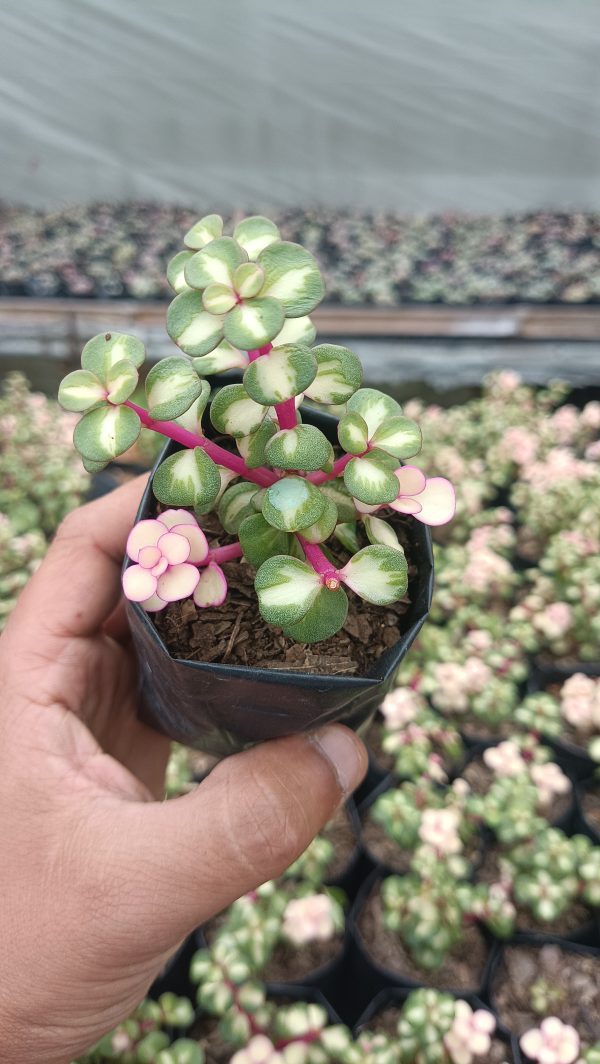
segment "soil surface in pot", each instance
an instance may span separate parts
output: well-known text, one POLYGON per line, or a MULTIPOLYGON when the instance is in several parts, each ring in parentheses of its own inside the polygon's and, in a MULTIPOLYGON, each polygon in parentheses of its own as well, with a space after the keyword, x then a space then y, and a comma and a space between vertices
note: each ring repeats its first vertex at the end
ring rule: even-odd
POLYGON ((600 793, 596 790, 588 790, 582 793, 581 802, 582 810, 586 820, 596 831, 600 832, 600 793))
POLYGON ((532 1027, 538 1027, 542 1017, 531 1009, 531 986, 541 979, 546 984, 552 1000, 542 1015, 555 1015, 564 1023, 574 1025, 586 1047, 600 1039, 600 955, 592 956, 566 950, 557 945, 549 944, 541 947, 509 946, 505 948, 492 985, 492 1000, 503 1024, 519 1036, 532 1027))
POLYGON ((357 845, 357 839, 347 810, 343 807, 319 834, 332 843, 334 850, 332 859, 326 870, 326 878, 328 882, 339 878, 346 871, 355 852, 357 845))
MULTIPOLYGON (((580 901, 576 901, 558 918, 553 922, 537 920, 530 909, 515 902, 517 915, 516 922, 516 927, 519 932, 530 932, 555 935, 561 937, 569 936, 590 924, 593 918, 593 911, 580 901)), ((478 883, 492 884, 500 879, 499 860, 502 851, 496 846, 488 846, 485 851, 484 858, 475 878, 478 883)))
MULTIPOLYGON (((496 777, 492 770, 488 767, 482 759, 478 757, 470 762, 460 774, 467 781, 475 794, 482 795, 486 794, 496 777)), ((550 805, 540 810, 540 814, 547 818, 550 823, 555 823, 571 811, 573 803, 573 791, 572 786, 567 793, 562 795, 555 795, 550 805)))
MULTIPOLYGON (((329 639, 310 645, 297 643, 282 634, 280 629, 266 624, 260 615, 254 584, 255 570, 247 564, 236 561, 223 565, 229 588, 225 602, 217 608, 199 609, 191 599, 170 603, 164 610, 152 615, 156 628, 172 656, 185 660, 332 675, 365 674, 380 656, 397 642, 407 627, 406 614, 410 606, 409 594, 392 606, 380 607, 367 603, 350 591, 348 616, 343 628, 329 639)), ((399 520, 392 522, 408 559, 409 590, 417 575, 406 523, 399 520)), ((200 522, 213 547, 231 542, 234 538, 221 533, 214 514, 201 516, 200 522)), ((343 567, 349 555, 336 552, 336 563, 343 567)))
POLYGON ((441 967, 435 970, 422 969, 417 965, 397 934, 386 930, 383 921, 383 908, 379 883, 377 883, 362 908, 358 917, 358 928, 365 948, 376 963, 399 977, 439 989, 476 990, 480 987, 489 952, 487 944, 480 930, 475 926, 466 927, 462 940, 447 956, 441 967))
MULTIPOLYGON (((369 1021, 364 1029, 375 1035, 384 1034, 390 1037, 395 1037, 397 1033, 398 1022, 401 1015, 401 1010, 390 1006, 369 1021)), ((509 1046, 504 1044, 500 1039, 493 1039, 488 1053, 485 1058, 486 1064, 513 1064, 513 1057, 509 1046)))

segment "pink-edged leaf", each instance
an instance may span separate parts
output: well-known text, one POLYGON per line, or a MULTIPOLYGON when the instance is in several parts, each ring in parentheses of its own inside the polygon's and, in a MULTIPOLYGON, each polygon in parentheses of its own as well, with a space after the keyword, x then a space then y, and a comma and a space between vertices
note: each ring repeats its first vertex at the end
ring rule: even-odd
POLYGON ((197 526, 197 521, 193 514, 187 510, 182 508, 176 509, 168 509, 159 515, 160 522, 170 530, 177 525, 182 525, 197 526))
POLYGON ((203 571, 193 596, 195 604, 202 608, 221 605, 226 598, 228 586, 226 578, 220 566, 214 562, 210 562, 207 568, 203 571))
POLYGON ((134 565, 127 568, 123 574, 122 583, 124 594, 130 601, 141 602, 147 599, 155 593, 157 589, 157 578, 148 570, 139 565, 134 565))
POLYGON ((140 603, 143 609, 147 612, 156 612, 164 608, 168 604, 162 599, 158 595, 154 594, 147 599, 140 603))
POLYGON ((161 555, 158 561, 152 570, 152 574, 158 579, 167 569, 169 564, 167 558, 161 555))
POLYGON ((207 540, 203 531, 197 526, 187 525, 173 525, 172 532, 187 539, 190 546, 190 552, 187 561, 197 564, 205 560, 208 554, 209 549, 207 540))
POLYGON ((395 474, 400 486, 400 494, 404 496, 413 496, 419 494, 425 489, 427 481, 424 473, 416 467, 412 466, 404 466, 396 469, 395 474))
POLYGON ((188 560, 190 554, 191 546, 187 538, 171 531, 164 534, 159 540, 157 545, 163 557, 167 559, 169 565, 176 566, 188 560))
POLYGON ((427 481, 426 489, 418 496, 422 507, 421 511, 415 515, 418 520, 428 525, 435 526, 444 524, 451 520, 455 512, 455 492, 451 483, 446 478, 432 478, 427 481))
POLYGON ((157 594, 167 602, 178 601, 191 595, 195 589, 199 579, 199 570, 189 563, 183 563, 168 568, 166 572, 158 579, 157 594))
POLYGON ((160 521, 152 519, 147 519, 137 523, 131 531, 127 540, 126 551, 131 560, 137 562, 139 557, 139 553, 144 547, 151 546, 156 546, 160 537, 165 533, 165 527, 160 521))
POLYGON ((400 513, 415 515, 420 514, 422 507, 421 502, 416 499, 408 497, 401 497, 394 502, 390 504, 391 508, 400 513))
MULTIPOLYGON (((138 561, 139 565, 146 569, 152 570, 160 560, 162 556, 159 548, 155 546, 145 546, 139 550, 138 561)), ((160 575, 155 573, 154 575, 160 575)))

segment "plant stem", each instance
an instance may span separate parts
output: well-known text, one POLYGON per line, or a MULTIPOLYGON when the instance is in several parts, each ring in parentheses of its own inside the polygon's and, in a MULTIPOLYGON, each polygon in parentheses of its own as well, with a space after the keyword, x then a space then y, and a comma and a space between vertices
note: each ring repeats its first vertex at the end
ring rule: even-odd
POLYGON ((260 356, 268 354, 272 349, 273 345, 270 343, 259 349, 248 350, 247 353, 249 358, 249 362, 253 362, 260 356))
POLYGON ((145 409, 128 400, 123 404, 136 412, 144 426, 189 448, 201 447, 214 461, 249 481, 257 484, 262 487, 268 487, 279 479, 276 474, 264 468, 254 469, 249 469, 244 461, 240 456, 226 450, 203 436, 197 435, 172 422, 157 421, 151 417, 145 409))
POLYGON ((323 552, 318 544, 309 543, 300 533, 296 533, 297 538, 305 554, 307 560, 314 570, 321 578, 323 583, 330 590, 336 590, 340 585, 339 573, 323 552))
MULTIPOLYGON (((297 417, 294 397, 284 402, 275 405, 275 409, 280 430, 281 429, 291 429, 297 427, 297 417)), ((272 350, 273 346, 271 343, 261 348, 247 351, 249 362, 253 362, 258 358, 267 354, 272 350)))
POLYGON ((341 475, 348 464, 354 457, 361 457, 351 454, 345 454, 334 462, 331 472, 327 473, 321 470, 307 474, 307 479, 317 485, 330 481, 341 475))
POLYGON ((205 560, 198 565, 204 566, 214 562, 218 564, 224 563, 242 556, 243 551, 240 543, 236 542, 228 545, 211 549, 205 560))

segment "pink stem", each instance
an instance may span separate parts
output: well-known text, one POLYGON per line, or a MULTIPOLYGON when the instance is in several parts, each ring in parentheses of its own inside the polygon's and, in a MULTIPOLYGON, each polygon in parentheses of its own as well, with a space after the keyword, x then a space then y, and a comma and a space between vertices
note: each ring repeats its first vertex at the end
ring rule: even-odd
POLYGON ((262 487, 268 487, 279 479, 275 474, 263 468, 255 469, 249 469, 241 457, 226 450, 203 436, 193 434, 184 428, 172 422, 157 421, 151 417, 145 409, 128 400, 123 404, 136 412, 144 426, 178 442, 189 448, 201 447, 214 461, 248 480, 262 487))
POLYGON ((296 533, 297 538, 305 554, 307 560, 317 574, 321 576, 323 583, 331 590, 337 589, 340 585, 340 578, 338 572, 318 545, 308 542, 301 534, 296 533))
POLYGON ((254 361, 261 356, 268 354, 274 346, 270 343, 265 346, 261 348, 247 351, 250 363, 254 361))
POLYGON ((330 481, 341 475, 349 462, 356 456, 351 454, 345 454, 334 462, 331 472, 327 473, 321 470, 308 474, 307 479, 316 485, 330 481))
POLYGON ((294 429, 297 425, 297 413, 294 398, 290 398, 284 402, 276 405, 275 409, 280 429, 294 429))
POLYGON ((224 563, 242 556, 242 545, 238 542, 224 546, 211 549, 207 557, 203 562, 199 563, 200 566, 204 566, 214 562, 218 564, 224 563))

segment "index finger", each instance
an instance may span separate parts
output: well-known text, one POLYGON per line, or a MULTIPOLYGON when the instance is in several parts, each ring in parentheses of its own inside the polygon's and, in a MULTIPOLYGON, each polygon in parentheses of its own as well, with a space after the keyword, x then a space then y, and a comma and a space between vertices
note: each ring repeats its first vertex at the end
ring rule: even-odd
POLYGON ((46 637, 52 641, 89 636, 98 631, 117 604, 121 592, 120 571, 126 543, 148 476, 141 476, 106 495, 73 511, 62 524, 44 560, 23 591, 13 612, 2 638, 5 645, 17 634, 24 631, 38 643, 40 638, 46 637))

